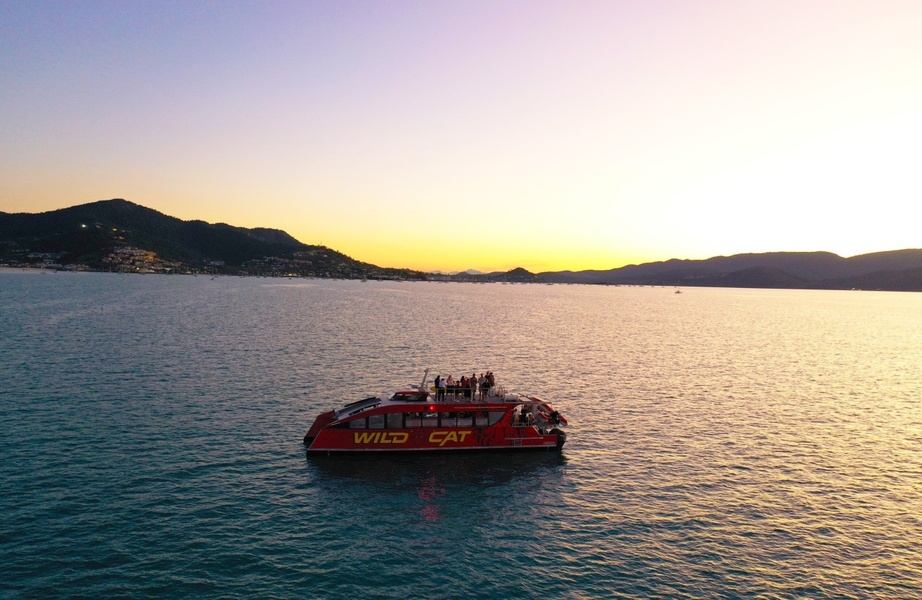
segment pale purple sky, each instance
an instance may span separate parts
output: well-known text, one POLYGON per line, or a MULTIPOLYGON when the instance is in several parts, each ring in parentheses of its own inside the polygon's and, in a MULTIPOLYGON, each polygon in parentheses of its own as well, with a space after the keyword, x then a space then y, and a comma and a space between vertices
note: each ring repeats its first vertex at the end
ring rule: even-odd
POLYGON ((922 1, 697 1, 628 2, 4 2, 0 12, 0 212, 39 212, 118 196, 180 218, 284 229, 305 243, 320 243, 376 264, 429 269, 496 269, 523 266, 532 270, 610 268, 630 262, 776 250, 829 250, 843 255, 918 246, 922 201, 922 1))

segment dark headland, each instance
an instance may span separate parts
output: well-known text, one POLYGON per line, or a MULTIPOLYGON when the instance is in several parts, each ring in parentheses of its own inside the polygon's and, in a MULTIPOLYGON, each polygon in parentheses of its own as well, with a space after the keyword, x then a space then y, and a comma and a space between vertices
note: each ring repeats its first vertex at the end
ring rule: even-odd
POLYGON ((210 273, 214 274, 374 279, 593 284, 610 285, 695 286, 808 289, 854 289, 900 291, 922 291, 922 249, 893 250, 844 258, 830 252, 784 252, 741 254, 698 260, 675 259, 611 269, 533 273, 519 267, 508 272, 443 274, 382 267, 359 261, 325 246, 304 244, 279 229, 245 228, 199 221, 184 221, 122 199, 113 199, 42 213, 0 213, 0 266, 78 270, 157 273, 210 273))

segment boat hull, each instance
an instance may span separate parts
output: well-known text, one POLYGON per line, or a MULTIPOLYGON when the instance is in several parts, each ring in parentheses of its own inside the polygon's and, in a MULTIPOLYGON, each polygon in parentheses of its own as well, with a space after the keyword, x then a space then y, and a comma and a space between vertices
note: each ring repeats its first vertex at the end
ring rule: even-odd
POLYGON ((429 430, 412 429, 394 430, 322 430, 312 439, 304 439, 308 452, 438 452, 494 450, 498 451, 542 450, 547 451, 561 450, 567 437, 561 430, 543 434, 532 427, 505 427, 486 429, 471 428, 436 428, 429 430))

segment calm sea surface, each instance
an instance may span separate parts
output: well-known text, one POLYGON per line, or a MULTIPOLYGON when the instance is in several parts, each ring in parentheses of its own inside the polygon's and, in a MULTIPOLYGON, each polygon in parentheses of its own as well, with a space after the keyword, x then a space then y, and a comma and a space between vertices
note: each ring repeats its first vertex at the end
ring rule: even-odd
POLYGON ((860 292, 645 288, 371 282, 0 272, 0 597, 502 598, 721 597, 901 598, 922 596, 922 294, 860 292), (306 458, 301 438, 315 415, 339 403, 417 382, 429 366, 445 376, 493 370, 501 386, 547 398, 570 419, 568 443, 561 454, 306 458))

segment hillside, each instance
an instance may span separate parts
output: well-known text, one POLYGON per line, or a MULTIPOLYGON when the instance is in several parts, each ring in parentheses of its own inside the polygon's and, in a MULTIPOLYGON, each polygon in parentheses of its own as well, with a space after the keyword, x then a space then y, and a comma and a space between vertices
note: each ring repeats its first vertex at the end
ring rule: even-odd
POLYGON ((0 214, 0 263, 126 271, 189 272, 204 271, 249 274, 286 274, 341 277, 411 277, 415 274, 409 270, 385 269, 358 261, 326 247, 303 244, 283 231, 263 228, 250 229, 200 221, 184 221, 122 199, 114 199, 43 213, 0 214))

